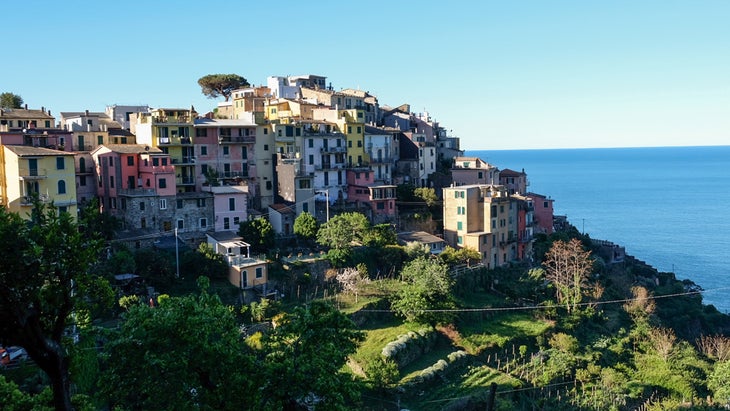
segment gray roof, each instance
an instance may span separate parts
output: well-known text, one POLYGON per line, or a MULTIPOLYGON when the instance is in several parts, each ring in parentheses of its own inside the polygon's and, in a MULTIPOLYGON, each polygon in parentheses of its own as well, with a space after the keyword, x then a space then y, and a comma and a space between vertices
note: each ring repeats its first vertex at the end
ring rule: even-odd
POLYGON ((53 156, 66 155, 73 156, 73 153, 45 148, 39 147, 26 146, 14 145, 6 145, 5 147, 19 156, 53 156))
POLYGON ((416 242, 424 244, 428 244, 435 243, 444 242, 445 240, 432 234, 422 231, 414 231, 412 232, 403 232, 397 234, 398 240, 403 243, 416 242))

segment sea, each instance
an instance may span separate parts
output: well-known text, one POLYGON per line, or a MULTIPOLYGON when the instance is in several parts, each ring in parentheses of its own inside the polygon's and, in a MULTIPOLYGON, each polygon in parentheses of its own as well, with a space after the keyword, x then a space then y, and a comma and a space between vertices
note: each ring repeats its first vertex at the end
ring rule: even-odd
POLYGON ((698 147, 606 148, 596 149, 485 150, 467 151, 464 155, 478 157, 499 168, 526 172, 529 184, 528 191, 550 196, 554 201, 555 215, 566 215, 572 225, 592 238, 607 240, 625 247, 627 253, 664 272, 673 272, 680 279, 690 279, 703 289, 703 304, 713 304, 722 313, 730 313, 730 146, 698 147))

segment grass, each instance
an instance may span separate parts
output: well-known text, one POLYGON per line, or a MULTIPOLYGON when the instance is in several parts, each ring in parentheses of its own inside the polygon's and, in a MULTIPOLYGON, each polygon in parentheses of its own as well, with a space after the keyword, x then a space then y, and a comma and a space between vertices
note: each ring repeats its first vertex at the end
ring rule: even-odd
POLYGON ((388 343, 397 339, 400 335, 408 333, 410 331, 416 331, 422 327, 422 325, 411 323, 406 323, 396 320, 384 321, 369 324, 361 328, 366 334, 366 338, 360 346, 357 351, 351 358, 361 366, 362 366, 380 358, 383 347, 388 343))
POLYGON ((503 347, 511 341, 532 337, 533 338, 543 334, 553 325, 546 321, 535 319, 531 314, 523 312, 507 312, 493 315, 480 320, 471 319, 458 327, 461 335, 460 344, 471 353, 477 353, 492 347, 503 347))

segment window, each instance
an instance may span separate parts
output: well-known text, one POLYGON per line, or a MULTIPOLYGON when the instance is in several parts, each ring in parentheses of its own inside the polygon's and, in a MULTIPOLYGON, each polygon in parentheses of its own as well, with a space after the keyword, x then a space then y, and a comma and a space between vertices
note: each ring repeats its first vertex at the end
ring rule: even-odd
POLYGON ((153 167, 155 167, 159 166, 159 158, 157 157, 153 157, 153 167))
POLYGON ((144 211, 145 209, 145 202, 143 201, 139 203, 139 207, 140 211, 144 211))
POLYGON ((228 146, 223 146, 223 155, 228 156, 230 153, 230 147, 228 146))
POLYGON ((269 145, 267 144, 265 145, 264 146, 264 150, 267 151, 269 150, 269 145))
POLYGON ((58 194, 66 194, 66 184, 64 180, 59 180, 58 183, 58 194))
POLYGON ((268 190, 272 190, 272 183, 271 181, 267 181, 266 184, 266 189, 268 190))
POLYGON ((225 217, 224 220, 224 229, 226 230, 230 229, 230 219, 227 217, 225 217))
POLYGON ((463 222, 459 221, 458 223, 457 221, 457 230, 463 230, 463 222))
POLYGON ((239 217, 235 217, 234 216, 233 221, 234 226, 238 226, 240 223, 240 219, 239 217))
POLYGON ((200 228, 206 228, 207 226, 207 219, 205 218, 200 218, 199 223, 200 228))
POLYGON ((129 166, 133 166, 134 164, 134 156, 127 156, 127 165, 129 166))
POLYGON ((269 134, 268 133, 268 129, 266 128, 263 129, 265 135, 269 134))
POLYGON ((352 142, 350 139, 348 142, 348 147, 352 148, 350 147, 352 147, 352 142))
POLYGON ((229 198, 229 202, 228 200, 229 206, 229 211, 235 211, 236 207, 235 206, 235 198, 229 198))
POLYGON ((385 208, 385 203, 381 202, 379 202, 378 201, 376 209, 377 208, 379 210, 384 210, 385 208))
POLYGON ((65 161, 64 157, 57 157, 56 160, 56 166, 58 170, 63 170, 65 167, 65 161))
POLYGON ((182 209, 183 207, 183 200, 181 199, 177 199, 176 201, 176 205, 178 209, 182 209))
POLYGON ((309 203, 305 202, 302 205, 302 210, 303 212, 307 212, 309 211, 308 207, 309 203))
POLYGON ((146 218, 144 217, 143 216, 140 220, 140 227, 144 229, 147 225, 146 224, 146 218))
POLYGON ((204 164, 202 165, 201 166, 201 174, 205 176, 208 172, 208 165, 204 164))
MULTIPOLYGON (((167 208, 167 200, 165 199, 161 199, 159 200, 160 210, 166 210, 167 208)), ((169 231, 168 229, 167 231, 169 231)))
POLYGON ((263 277, 263 268, 261 267, 257 267, 255 277, 258 279, 263 277))
POLYGON ((80 186, 86 186, 87 183, 86 176, 80 176, 79 179, 80 186))
POLYGON ((103 135, 98 135, 97 137, 97 141, 99 145, 103 144, 103 135))
POLYGON ((109 157, 109 166, 112 167, 114 166, 114 159, 113 157, 109 157))
POLYGON ((160 178, 159 181, 159 185, 158 183, 159 188, 166 188, 166 179, 164 178, 160 178))
POLYGON ((50 128, 51 126, 50 124, 50 120, 46 120, 45 123, 45 128, 50 128))
POLYGON ((207 137, 207 129, 203 128, 196 128, 196 137, 207 137))
POLYGON ((308 138, 308 147, 311 148, 313 147, 314 143, 314 139, 310 138, 309 140, 308 138))
POLYGON ((359 125, 356 129, 358 134, 360 134, 362 131, 361 127, 359 125))
POLYGON ((167 166, 168 162, 168 158, 167 157, 163 157, 161 162, 162 166, 167 166))
POLYGON ((543 208, 548 208, 549 206, 548 201, 545 201, 543 206, 545 207, 543 208))
POLYGON ((246 160, 248 158, 247 147, 243 146, 242 147, 242 159, 246 160))
POLYGON ((357 142, 357 147, 362 147, 362 142, 363 141, 359 140, 357 142))
POLYGON ((181 230, 184 229, 184 220, 182 219, 178 219, 177 222, 177 229, 181 230))
POLYGON ((463 244, 463 237, 461 236, 457 236, 457 244, 463 244))
POLYGON ((312 165, 314 164, 314 155, 310 154, 309 157, 309 164, 312 165))
POLYGON ((347 126, 347 133, 350 134, 352 133, 352 126, 347 126))
POLYGON ((197 206, 200 208, 205 207, 206 203, 206 202, 205 198, 201 198, 197 199, 197 206))
POLYGON ((114 188, 115 186, 115 181, 114 176, 110 176, 110 188, 114 188))
POLYGON ((207 154, 207 147, 206 145, 202 145, 201 147, 200 145, 200 155, 202 156, 206 156, 207 154))
POLYGON ((300 189, 307 189, 311 188, 311 180, 307 179, 301 179, 299 183, 300 189))

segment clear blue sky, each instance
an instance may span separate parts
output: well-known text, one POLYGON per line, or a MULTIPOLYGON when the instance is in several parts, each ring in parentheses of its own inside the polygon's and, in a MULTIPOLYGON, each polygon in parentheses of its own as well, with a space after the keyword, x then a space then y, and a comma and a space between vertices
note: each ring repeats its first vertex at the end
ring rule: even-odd
POLYGON ((380 103, 395 106, 408 102, 414 112, 426 111, 461 140, 463 149, 499 149, 692 145, 730 145, 730 1, 577 1, 371 1, 367 2, 243 1, 24 1, 3 3, 4 55, 0 64, 0 91, 19 93, 31 108, 48 107, 56 115, 62 111, 101 111, 110 104, 147 104, 154 107, 187 107, 192 104, 200 113, 212 109, 217 103, 202 96, 196 79, 210 73, 237 73, 259 86, 270 75, 324 74, 335 88, 361 88, 378 96, 380 103))

